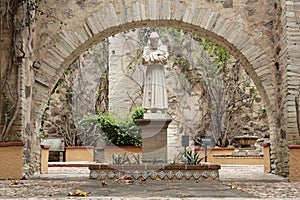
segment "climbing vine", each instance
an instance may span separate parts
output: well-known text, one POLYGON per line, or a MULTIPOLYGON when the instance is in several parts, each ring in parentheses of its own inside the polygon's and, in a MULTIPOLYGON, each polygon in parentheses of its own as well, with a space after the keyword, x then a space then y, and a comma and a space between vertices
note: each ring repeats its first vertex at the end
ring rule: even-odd
POLYGON ((4 141, 19 140, 20 134, 12 132, 12 127, 18 116, 20 105, 20 79, 22 60, 26 56, 22 44, 22 33, 25 28, 28 28, 30 34, 30 28, 36 19, 36 12, 39 0, 5 0, 0 2, 0 39, 1 37, 0 49, 9 49, 9 51, 1 53, 0 60, 0 141, 4 141), (16 73, 16 77, 12 76, 16 73))

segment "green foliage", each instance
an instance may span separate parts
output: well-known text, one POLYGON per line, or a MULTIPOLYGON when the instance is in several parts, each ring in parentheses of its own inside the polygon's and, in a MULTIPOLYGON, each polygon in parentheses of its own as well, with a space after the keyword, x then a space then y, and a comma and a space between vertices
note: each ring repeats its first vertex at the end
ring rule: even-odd
POLYGON ((99 123, 101 130, 102 134, 104 135, 108 142, 117 146, 140 146, 142 145, 141 136, 141 131, 137 124, 132 120, 134 119, 120 119, 116 120, 112 115, 108 114, 104 114, 104 115, 99 116, 99 123))
POLYGON ((186 153, 185 151, 184 157, 184 161, 186 165, 196 165, 200 164, 200 163, 203 158, 200 158, 199 154, 193 151, 187 151, 186 153))
POLYGON ((261 108, 261 112, 264 113, 266 113, 266 109, 265 106, 262 106, 261 108))
POLYGON ((82 129, 88 130, 90 132, 94 130, 100 131, 100 127, 98 122, 99 120, 99 116, 97 115, 85 115, 83 119, 79 122, 78 126, 82 129))
POLYGON ((119 118, 117 119, 112 115, 108 113, 102 114, 97 115, 87 116, 80 122, 79 127, 82 129, 89 130, 89 132, 94 131, 92 132, 97 132, 106 138, 107 144, 112 144, 118 146, 141 146, 142 144, 141 135, 141 131, 139 127, 134 120, 138 119, 142 119, 145 111, 143 108, 137 107, 132 113, 129 118, 119 118))
POLYGON ((289 141, 288 144, 291 145, 300 145, 300 140, 291 140, 293 141, 289 141))
POLYGON ((251 87, 250 90, 251 97, 256 98, 258 94, 258 91, 256 87, 251 87))
POLYGON ((144 118, 144 114, 146 111, 145 109, 141 107, 139 107, 135 108, 135 110, 131 113, 131 117, 133 121, 136 121, 136 119, 142 119, 144 118))
POLYGON ((203 47, 208 50, 209 55, 213 56, 215 60, 215 63, 216 67, 221 68, 224 66, 225 66, 227 60, 229 60, 230 56, 230 55, 223 47, 219 46, 207 39, 203 39, 202 42, 203 47))

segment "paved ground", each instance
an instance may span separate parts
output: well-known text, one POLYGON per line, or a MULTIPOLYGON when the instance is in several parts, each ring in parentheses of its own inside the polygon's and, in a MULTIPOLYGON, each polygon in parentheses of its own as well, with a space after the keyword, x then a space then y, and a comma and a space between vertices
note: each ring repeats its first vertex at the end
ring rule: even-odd
POLYGON ((39 176, 31 180, 24 180, 19 184, 11 185, 12 181, 0 181, 0 199, 6 199, 10 198, 21 199, 75 199, 67 194, 78 189, 89 192, 89 196, 81 199, 103 199, 108 200, 131 199, 204 199, 210 200, 217 199, 229 200, 246 199, 284 199, 282 198, 300 199, 300 183, 289 183, 287 179, 270 174, 263 174, 263 166, 222 166, 220 173, 220 181, 205 182, 187 181, 135 181, 132 185, 128 185, 118 182, 110 181, 106 181, 107 186, 103 185, 101 181, 91 180, 88 177, 89 170, 85 168, 55 167, 49 168, 49 174, 39 176))

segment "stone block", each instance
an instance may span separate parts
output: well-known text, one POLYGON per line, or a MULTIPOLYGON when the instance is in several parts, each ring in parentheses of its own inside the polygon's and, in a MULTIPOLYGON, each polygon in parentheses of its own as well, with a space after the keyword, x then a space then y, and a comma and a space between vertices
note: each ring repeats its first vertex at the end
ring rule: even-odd
POLYGON ((157 0, 149 0, 149 6, 150 16, 150 20, 152 20, 156 19, 157 15, 157 0))
POLYGON ((218 19, 219 15, 218 13, 214 12, 210 15, 210 16, 206 25, 205 24, 205 29, 210 30, 213 28, 218 19))
POLYGON ((172 121, 169 119, 140 119, 142 120, 137 120, 137 122, 141 128, 142 130, 142 143, 143 149, 142 147, 143 156, 142 154, 143 162, 157 162, 155 161, 167 162, 168 157, 167 150, 167 128, 169 124, 172 121))

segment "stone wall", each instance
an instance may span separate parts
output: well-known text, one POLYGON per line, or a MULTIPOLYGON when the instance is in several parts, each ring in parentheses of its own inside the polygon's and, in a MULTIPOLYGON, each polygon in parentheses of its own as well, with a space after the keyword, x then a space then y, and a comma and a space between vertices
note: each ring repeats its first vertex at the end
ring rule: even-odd
POLYGON ((83 54, 65 71, 64 75, 57 84, 52 93, 49 99, 48 106, 45 111, 44 116, 44 120, 42 123, 43 134, 45 138, 54 138, 59 137, 64 139, 66 146, 87 145, 87 146, 92 145, 91 141, 85 141, 86 132, 82 133, 80 129, 76 128, 76 124, 79 124, 84 117, 88 115, 94 115, 100 111, 96 111, 98 105, 99 109, 105 110, 108 107, 107 102, 99 102, 100 93, 107 93, 102 95, 107 95, 108 91, 102 87, 101 83, 107 84, 106 76, 108 65, 108 53, 107 42, 105 41, 91 48, 83 54))
MULTIPOLYGON (((288 166, 286 140, 294 140, 299 138, 297 134, 293 99, 297 89, 295 85, 299 79, 298 66, 299 62, 298 55, 298 29, 299 2, 284 0, 255 0, 197 1, 157 0, 95 1, 60 0, 56 1, 42 1, 39 8, 46 14, 40 17, 39 15, 34 33, 28 33, 32 38, 26 38, 26 33, 22 33, 22 43, 27 56, 22 61, 24 79, 21 84, 24 91, 22 98, 22 103, 20 120, 16 122, 15 130, 22 129, 21 132, 24 138, 28 138, 28 150, 25 157, 28 162, 37 157, 33 155, 38 144, 37 136, 41 126, 41 121, 50 93, 65 70, 78 56, 94 44, 112 35, 135 27, 156 26, 172 26, 197 33, 215 42, 229 50, 232 55, 241 62, 257 87, 267 108, 270 127, 273 171, 278 174, 286 174, 288 166)), ((4 31, 0 39, 9 37, 9 33, 4 31)), ((1 58, 5 68, 7 60, 1 58)), ((33 171, 37 170, 32 165, 33 171)))
MULTIPOLYGON (((13 6, 14 4, 9 4, 5 1, 0 1, 1 17, 1 36, 0 34, 1 45, 0 49, 1 53, 1 88, 2 86, 3 76, 8 75, 7 79, 10 90, 11 91, 5 94, 8 96, 13 95, 9 99, 13 105, 15 102, 16 115, 15 119, 12 114, 10 119, 15 122, 14 123, 9 133, 9 138, 12 140, 21 140, 25 142, 24 148, 23 165, 23 174, 25 177, 39 172, 40 166, 40 142, 36 131, 34 131, 36 125, 32 119, 34 113, 32 113, 32 107, 36 102, 32 101, 34 90, 33 86, 34 78, 33 68, 34 62, 34 50, 33 52, 35 37, 34 31, 36 27, 34 23, 30 24, 30 26, 25 26, 25 16, 23 8, 7 8, 7 6, 13 6), (20 24, 15 24, 18 19, 20 24), (11 17, 8 13, 15 15, 11 17), (10 71, 5 71, 11 67, 10 71), (12 20, 9 22, 10 16, 12 20)), ((35 14, 33 11, 32 15, 34 18, 35 14)), ((1 125, 3 125, 3 121, 0 121, 1 125)), ((1 106, 5 106, 3 102, 1 106)), ((3 130, 1 126, 0 132, 3 130)))
MULTIPOLYGON (((108 39, 109 49, 104 49, 102 42, 87 51, 89 52, 84 54, 67 70, 64 77, 65 81, 61 80, 58 84, 50 97, 49 104, 49 108, 47 108, 43 128, 46 137, 65 137, 66 145, 70 145, 68 140, 68 136, 73 136, 77 133, 71 112, 77 112, 71 107, 78 107, 77 102, 72 100, 68 94, 79 95, 81 101, 86 101, 91 114, 96 113, 93 109, 95 106, 95 102, 91 101, 98 91, 93 85, 98 86, 99 79, 91 78, 98 74, 102 73, 91 69, 97 69, 99 63, 95 60, 100 60, 105 58, 101 52, 109 52, 109 112, 119 117, 126 117, 136 107, 141 106, 143 81, 145 71, 145 67, 141 65, 140 60, 136 54, 141 51, 147 40, 147 33, 151 29, 134 29, 125 33, 116 34, 108 39), (82 89, 77 91, 78 87, 73 87, 76 77, 81 77, 82 89), (80 95, 83 88, 86 95, 80 95), (71 131, 71 135, 66 133, 71 131), (85 76, 80 74, 88 74, 85 76)), ((165 69, 166 73, 166 85, 169 95, 169 108, 168 112, 173 121, 169 126, 168 133, 168 150, 169 160, 172 160, 183 149, 181 141, 182 136, 186 134, 190 136, 190 146, 194 145, 193 138, 202 134, 209 135, 207 124, 211 124, 208 113, 211 108, 205 82, 206 81, 192 76, 191 69, 185 69, 176 62, 177 54, 185 55, 188 62, 192 62, 191 58, 192 52, 201 47, 201 43, 193 40, 189 34, 185 34, 176 30, 160 29, 161 36, 168 46, 171 57, 165 69), (180 47, 186 46, 184 52, 180 47), (171 34, 179 34, 177 37, 171 34)), ((233 132, 233 128, 229 134, 230 141, 234 135, 244 135, 242 134, 255 135, 261 137, 268 137, 266 115, 261 111, 264 106, 261 101, 259 94, 252 104, 242 106, 243 112, 230 121, 233 126, 241 125, 237 132, 233 132)), ((246 86, 243 96, 251 95, 250 90, 254 85, 243 70, 240 70, 241 82, 246 86)), ((81 105, 81 117, 88 114, 81 105)), ((233 59, 229 61, 235 63, 233 59)))
MULTIPOLYGON (((266 104, 268 112, 275 112, 277 102, 269 99, 276 97, 276 86, 277 82, 273 65, 272 58, 275 53, 273 36, 273 31, 277 28, 275 23, 277 19, 273 14, 278 6, 278 1, 243 1, 225 1, 209 2, 205 1, 189 2, 184 2, 168 1, 167 6, 161 6, 159 2, 155 1, 130 1, 122 2, 117 1, 110 4, 105 2, 92 4, 91 1, 74 5, 72 1, 62 2, 68 10, 61 7, 47 5, 47 12, 54 14, 67 24, 61 27, 64 31, 54 36, 59 27, 57 26, 55 21, 45 18, 39 21, 42 28, 39 35, 47 45, 39 51, 41 68, 37 72, 37 87, 39 82, 55 82, 57 72, 62 71, 56 66, 62 64, 64 69, 74 58, 91 45, 104 38, 113 34, 139 26, 173 26, 198 33, 202 36, 212 40, 229 50, 235 57, 241 61, 246 71, 253 80, 261 94, 263 102, 266 104), (94 12, 97 6, 104 8, 102 12, 94 12), (162 8, 164 12, 156 12, 154 8, 162 8), (79 15, 84 16, 74 23, 69 23, 78 18, 79 15), (122 26, 125 22, 129 22, 126 26, 122 26), (59 57, 56 52, 61 52, 59 57), (86 15, 87 20, 83 21, 86 15), (166 22, 164 19, 171 19, 166 22), (155 19, 160 19, 156 21, 151 21, 155 19), (105 16, 101 16, 104 12, 105 16), (182 9, 187 12, 182 12, 182 9)), ((269 120, 273 126, 275 126, 276 116, 271 114, 269 120)), ((275 133, 277 129, 275 127, 271 129, 271 135, 275 133)), ((43 47, 42 42, 37 45, 43 47)))
POLYGON ((299 45, 300 37, 299 33, 300 11, 300 2, 296 1, 282 0, 280 3, 280 28, 278 33, 280 36, 280 41, 276 45, 277 54, 275 55, 277 72, 281 75, 278 77, 279 83, 279 92, 278 96, 279 108, 278 112, 279 112, 278 126, 280 127, 277 134, 274 134, 271 140, 271 144, 278 144, 276 145, 271 145, 271 158, 273 158, 272 171, 278 174, 286 175, 290 172, 288 166, 289 160, 287 144, 300 140, 299 130, 296 121, 296 116, 295 97, 299 94, 300 86, 299 88, 300 78, 299 54, 300 50, 299 45))
MULTIPOLYGON (((190 146, 194 145, 194 136, 202 134, 209 135, 210 131, 205 127, 210 121, 208 113, 211 107, 206 87, 204 82, 210 80, 203 80, 200 78, 192 78, 195 80, 189 80, 188 76, 192 76, 183 70, 181 66, 177 66, 175 58, 177 54, 184 57, 190 62, 197 56, 189 51, 197 51, 200 45, 201 48, 201 43, 191 40, 188 35, 179 35, 183 32, 177 32, 177 36, 170 35, 174 32, 164 29, 160 29, 161 33, 161 38, 166 42, 171 55, 168 64, 165 69, 166 75, 166 85, 168 92, 169 106, 168 113, 172 121, 168 129, 168 159, 171 160, 183 149, 181 141, 182 136, 186 134, 190 136, 190 146), (181 43, 179 47, 176 43, 181 43)), ((109 78, 110 82, 109 97, 109 111, 120 116, 125 116, 129 114, 134 107, 141 106, 143 81, 145 71, 144 67, 140 62, 140 58, 137 62, 137 52, 141 52, 145 42, 145 35, 151 30, 147 29, 137 29, 124 33, 115 35, 109 39, 109 51, 110 55, 109 64, 110 68, 109 78)), ((251 107, 243 106, 243 113, 237 116, 233 119, 231 124, 244 124, 240 133, 228 133, 231 140, 235 134, 240 135, 244 134, 255 135, 262 137, 269 137, 266 115, 261 112, 264 106, 259 95, 258 95, 251 107)), ((240 71, 241 81, 245 84, 250 84, 246 88, 245 92, 251 94, 249 89, 255 86, 243 70, 240 71)), ((230 61, 234 63, 234 59, 230 61)))

